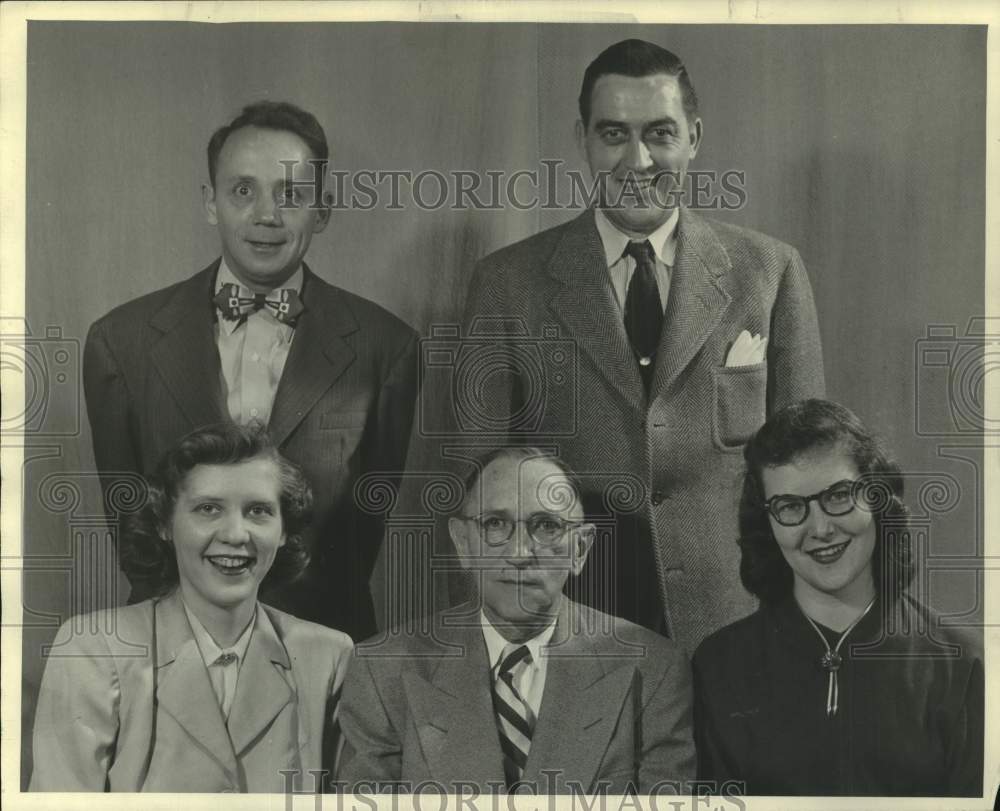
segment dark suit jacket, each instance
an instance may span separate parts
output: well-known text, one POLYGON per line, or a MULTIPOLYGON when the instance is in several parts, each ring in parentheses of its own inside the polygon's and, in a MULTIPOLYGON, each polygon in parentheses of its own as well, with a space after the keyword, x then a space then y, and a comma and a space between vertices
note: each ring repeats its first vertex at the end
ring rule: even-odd
POLYGON ((313 790, 313 780, 308 771, 327 766, 336 747, 335 711, 352 641, 342 633, 302 621, 261 604, 239 676, 227 726, 178 593, 160 599, 70 619, 57 634, 41 686, 34 728, 34 767, 30 787, 31 791, 194 792, 241 791, 279 793, 286 789, 285 779, 278 770, 298 770, 297 789, 313 790))
MULTIPOLYGON (((375 623, 368 583, 381 540, 381 522, 356 508, 352 492, 358 478, 369 471, 402 471, 412 419, 416 384, 416 337, 414 331, 379 305, 328 284, 305 268, 302 296, 306 308, 298 322, 271 413, 268 430, 283 454, 303 468, 314 489, 316 512, 312 541, 313 560, 303 580, 278 591, 265 587, 261 598, 298 616, 338 628, 360 639, 375 632, 375 623)), ((211 302, 218 261, 190 279, 134 300, 111 311, 90 328, 84 355, 84 382, 97 466, 107 482, 118 472, 151 473, 163 453, 183 435, 198 427, 229 420, 222 394, 220 362, 214 336, 215 311, 211 302)))
POLYGON ((479 388, 465 399, 495 408, 482 423, 489 428, 517 414, 521 425, 507 435, 553 447, 581 475, 590 513, 607 513, 615 540, 598 541, 580 582, 590 590, 575 593, 587 602, 656 629, 664 616, 670 635, 690 650, 709 632, 753 611, 754 601, 739 584, 736 512, 743 468, 742 447, 771 412, 793 401, 825 393, 820 341, 811 289, 799 255, 793 248, 753 231, 708 220, 682 208, 680 214, 676 257, 650 397, 646 393, 617 307, 593 211, 487 256, 476 268, 466 305, 465 332, 502 331, 506 341, 539 346, 540 360, 510 375, 471 376, 479 388), (766 361, 753 366, 725 368, 727 353, 742 330, 768 337, 766 361), (517 327, 530 337, 514 337, 517 327))
MULTIPOLYGON (((539 794, 597 792, 603 785, 610 794, 622 793, 630 786, 643 793, 655 788, 669 794, 667 783, 690 780, 694 771, 689 660, 670 642, 645 629, 564 600, 551 642, 543 697, 523 779, 539 794)), ((476 604, 470 603, 434 616, 432 635, 393 634, 358 646, 348 668, 341 704, 341 725, 345 743, 336 778, 362 793, 374 792, 371 783, 402 781, 401 790, 414 790, 423 781, 434 781, 450 792, 465 793, 460 784, 477 786, 481 792, 500 792, 504 784, 502 757, 491 699, 490 669, 476 604)))

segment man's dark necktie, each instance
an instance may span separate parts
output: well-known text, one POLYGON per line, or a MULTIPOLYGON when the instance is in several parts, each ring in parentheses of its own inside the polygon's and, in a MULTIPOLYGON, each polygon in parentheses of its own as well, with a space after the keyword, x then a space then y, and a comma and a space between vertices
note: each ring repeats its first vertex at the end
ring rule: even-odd
POLYGON ((280 322, 294 326, 297 319, 304 309, 298 292, 290 288, 281 288, 273 290, 269 293, 255 293, 239 284, 224 283, 212 301, 226 320, 240 320, 260 309, 265 308, 280 322))
POLYGON ((523 774, 531 744, 534 722, 533 713, 514 685, 514 674, 520 666, 528 666, 532 660, 528 646, 509 644, 504 649, 493 691, 493 706, 496 714, 506 780, 509 788, 517 783, 523 774))
POLYGON ((662 327, 663 313, 655 271, 655 255, 650 242, 646 240, 642 242, 629 242, 624 252, 633 258, 636 266, 627 290, 625 306, 625 328, 638 362, 641 375, 648 393, 655 365, 655 355, 662 327))

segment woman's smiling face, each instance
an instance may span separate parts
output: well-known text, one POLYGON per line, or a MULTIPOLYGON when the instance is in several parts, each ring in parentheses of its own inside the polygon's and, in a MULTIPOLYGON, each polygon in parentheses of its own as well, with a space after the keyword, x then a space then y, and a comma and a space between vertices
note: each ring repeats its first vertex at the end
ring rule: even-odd
MULTIPOLYGON (((769 515, 772 532, 785 559, 793 571, 795 595, 835 596, 849 603, 851 596, 871 594, 874 586, 872 564, 877 529, 874 515, 855 502, 846 513, 836 516, 827 515, 816 500, 810 500, 805 520, 797 526, 784 526, 769 515)), ((788 464, 763 468, 761 475, 766 500, 778 495, 810 496, 819 493, 837 482, 857 480, 861 475, 854 462, 841 448, 835 446, 811 451, 798 457, 788 464)))
POLYGON ((173 544, 177 558, 181 592, 189 607, 197 614, 199 608, 235 610, 256 600, 259 585, 273 564, 277 551, 285 542, 280 504, 281 488, 279 467, 271 458, 261 457, 234 464, 198 465, 187 474, 181 485, 165 535, 173 544))

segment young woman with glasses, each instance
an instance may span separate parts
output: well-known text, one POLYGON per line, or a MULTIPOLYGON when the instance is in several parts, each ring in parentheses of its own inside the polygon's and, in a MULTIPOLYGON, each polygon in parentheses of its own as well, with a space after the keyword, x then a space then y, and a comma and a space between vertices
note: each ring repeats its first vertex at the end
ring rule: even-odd
POLYGON ((915 573, 900 470, 881 444, 847 408, 824 400, 807 400, 776 412, 744 448, 747 467, 740 509, 741 578, 745 587, 762 601, 758 612, 719 631, 704 641, 694 656, 696 700, 695 721, 700 779, 743 782, 745 793, 770 795, 981 796, 983 743, 983 673, 981 639, 966 631, 940 625, 936 615, 907 592, 915 573))

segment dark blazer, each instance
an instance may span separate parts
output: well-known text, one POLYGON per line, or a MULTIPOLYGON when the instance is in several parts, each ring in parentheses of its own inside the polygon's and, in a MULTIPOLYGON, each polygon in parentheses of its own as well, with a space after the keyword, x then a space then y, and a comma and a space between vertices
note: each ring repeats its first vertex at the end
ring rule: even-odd
POLYGON ((472 377, 480 388, 466 397, 496 410, 483 423, 490 427, 518 415, 520 426, 508 434, 553 448, 581 475, 588 512, 611 526, 606 538, 594 547, 580 581, 591 590, 574 592, 580 599, 658 630, 665 623, 670 636, 690 650, 709 632, 753 610, 755 602, 741 586, 738 575, 737 510, 743 466, 742 447, 771 412, 793 401, 824 394, 824 377, 816 314, 810 285, 797 251, 777 240, 746 229, 715 222, 681 208, 677 251, 651 392, 647 397, 616 303, 593 211, 489 255, 476 267, 466 305, 464 333, 502 331, 508 341, 539 347, 539 362, 523 365, 518 374, 472 377), (725 368, 727 353, 742 330, 768 337, 766 361, 753 366, 725 368))
POLYGON ((256 623, 241 669, 227 727, 178 593, 168 597, 70 619, 58 632, 42 681, 34 727, 34 768, 30 785, 31 791, 194 792, 283 792, 287 785, 279 770, 298 770, 295 786, 312 791, 314 781, 308 771, 330 766, 337 743, 335 713, 351 642, 345 634, 297 619, 259 603, 256 623))
MULTIPOLYGON (((689 780, 694 773, 690 670, 687 658, 670 642, 645 629, 564 600, 551 642, 543 697, 523 779, 539 794, 597 792, 624 793, 629 785, 644 793, 654 788, 669 794, 669 783, 689 780)), ((435 616, 431 635, 393 634, 358 646, 349 666, 341 703, 341 725, 345 743, 336 779, 365 794, 372 783, 402 781, 401 790, 414 790, 423 781, 435 781, 448 791, 463 793, 460 784, 473 784, 483 792, 500 792, 504 784, 502 757, 491 697, 490 668, 476 604, 469 603, 435 616)))
MULTIPOLYGON (((304 578, 280 591, 265 587, 261 598, 298 616, 338 628, 360 639, 375 632, 374 614, 368 583, 381 541, 381 521, 357 509, 352 494, 357 479, 369 471, 387 471, 394 476, 403 468, 414 406, 416 383, 416 336, 413 330, 377 304, 326 283, 305 267, 302 296, 306 309, 301 315, 277 391, 268 427, 282 453, 302 467, 314 488, 316 515, 311 535, 313 560, 304 578)), ((84 382, 97 466, 108 483, 116 472, 150 473, 166 450, 193 428, 229 420, 222 393, 220 362, 214 336, 215 311, 211 302, 218 261, 186 281, 128 302, 99 319, 89 330, 84 356, 84 382)))

